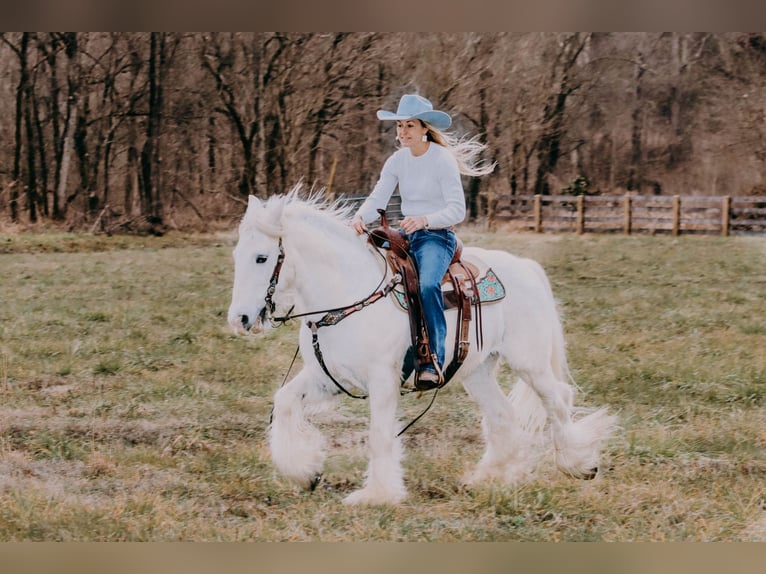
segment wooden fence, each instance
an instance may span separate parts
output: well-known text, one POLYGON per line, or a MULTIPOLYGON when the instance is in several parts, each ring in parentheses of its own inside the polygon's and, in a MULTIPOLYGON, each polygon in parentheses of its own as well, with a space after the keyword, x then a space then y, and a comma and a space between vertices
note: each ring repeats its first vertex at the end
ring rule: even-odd
MULTIPOLYGON (((401 197, 397 194, 393 194, 386 208, 386 216, 388 221, 393 224, 397 222, 402 218, 401 207, 401 197)), ((357 209, 363 202, 367 196, 352 196, 346 195, 338 197, 338 200, 344 203, 348 203, 353 204, 357 209)))
POLYGON ((616 233, 632 234, 637 233, 678 235, 684 233, 732 235, 739 234, 766 234, 766 197, 698 196, 643 196, 627 194, 622 196, 548 196, 534 195, 513 197, 509 205, 497 213, 495 221, 512 221, 522 228, 537 232, 616 233))
MULTIPOLYGON (((494 222, 512 222, 515 228, 537 232, 548 232, 654 234, 718 234, 723 235, 766 234, 766 197, 698 196, 644 196, 628 194, 621 196, 524 195, 511 197, 496 213, 494 222)), ((399 195, 394 195, 388 205, 387 216, 392 223, 401 219, 401 201, 399 195)), ((359 205, 364 200, 364 196, 346 197, 342 200, 359 205)))

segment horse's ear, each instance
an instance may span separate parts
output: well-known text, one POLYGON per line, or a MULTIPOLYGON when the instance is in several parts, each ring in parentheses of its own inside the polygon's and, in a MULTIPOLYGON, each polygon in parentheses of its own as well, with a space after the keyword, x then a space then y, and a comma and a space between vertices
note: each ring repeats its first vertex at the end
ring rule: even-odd
POLYGON ((267 201, 262 201, 254 196, 249 196, 249 202, 246 216, 255 223, 257 229, 266 234, 276 237, 282 233, 282 218, 284 207, 284 198, 281 196, 273 196, 267 201))
POLYGON ((253 195, 249 195, 248 200, 248 209, 250 209, 258 207, 261 205, 261 201, 255 196, 253 195))
POLYGON ((282 218, 285 206, 285 202, 282 197, 281 200, 275 203, 272 214, 271 219, 274 224, 281 227, 282 223, 282 218))

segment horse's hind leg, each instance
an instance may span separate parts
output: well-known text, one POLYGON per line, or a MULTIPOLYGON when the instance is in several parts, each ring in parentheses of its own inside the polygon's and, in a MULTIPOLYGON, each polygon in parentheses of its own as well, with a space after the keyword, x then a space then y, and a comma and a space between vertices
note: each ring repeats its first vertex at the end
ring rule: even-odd
POLYGON ((594 412, 577 420, 573 420, 573 390, 568 384, 557 379, 551 369, 522 373, 521 378, 535 390, 547 412, 552 434, 555 462, 560 471, 575 478, 594 478, 598 468, 601 445, 604 439, 609 435, 613 422, 613 417, 607 414, 605 408, 594 412))
POLYGON ((275 396, 269 436, 269 441, 272 460, 281 474, 305 488, 313 487, 321 473, 325 457, 324 439, 318 429, 305 418, 305 405, 328 398, 327 394, 317 382, 310 370, 305 367, 290 381, 278 390, 275 396))
POLYGON ((533 448, 533 436, 525 431, 519 424, 517 414, 497 382, 496 376, 498 356, 494 353, 482 364, 464 377, 463 384, 467 392, 478 404, 483 415, 482 427, 486 445, 486 449, 475 470, 466 477, 466 483, 472 484, 485 480, 497 479, 507 483, 516 483, 524 479, 532 470, 536 462, 536 455, 533 448))

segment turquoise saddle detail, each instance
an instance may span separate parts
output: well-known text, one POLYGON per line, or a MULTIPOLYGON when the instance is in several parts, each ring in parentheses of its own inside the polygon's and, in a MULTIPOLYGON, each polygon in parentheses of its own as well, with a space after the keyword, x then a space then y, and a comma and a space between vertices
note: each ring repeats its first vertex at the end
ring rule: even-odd
MULTIPOLYGON (((477 288, 479 295, 479 301, 483 303, 489 303, 498 301, 504 298, 506 294, 504 286, 492 269, 490 268, 484 276, 477 281, 477 288)), ((393 291, 394 296, 402 309, 407 310, 408 306, 404 292, 393 291)), ((453 301, 446 295, 452 291, 444 293, 445 303, 445 309, 454 308, 453 301)))

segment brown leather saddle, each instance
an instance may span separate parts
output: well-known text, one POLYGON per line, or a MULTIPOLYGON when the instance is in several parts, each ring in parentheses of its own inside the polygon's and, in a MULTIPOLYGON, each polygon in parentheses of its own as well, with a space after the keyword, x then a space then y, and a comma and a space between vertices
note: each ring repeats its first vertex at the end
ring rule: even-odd
MULTIPOLYGON (((477 287, 478 270, 476 266, 462 260, 463 244, 457 237, 455 253, 447 271, 442 280, 442 285, 451 284, 453 290, 445 291, 445 308, 457 307, 457 325, 453 359, 449 365, 441 372, 430 349, 429 336, 422 308, 416 263, 409 253, 409 242, 402 232, 389 226, 384 210, 379 210, 382 225, 369 233, 369 241, 377 247, 386 250, 386 258, 393 273, 401 275, 409 318, 416 373, 425 365, 432 364, 439 375, 438 387, 444 386, 453 376, 468 355, 470 345, 469 329, 472 318, 472 305, 476 313, 476 333, 478 344, 482 346, 481 319, 481 303, 477 287)), ((426 385, 419 385, 416 375, 415 387, 419 390, 426 390, 426 385)))

